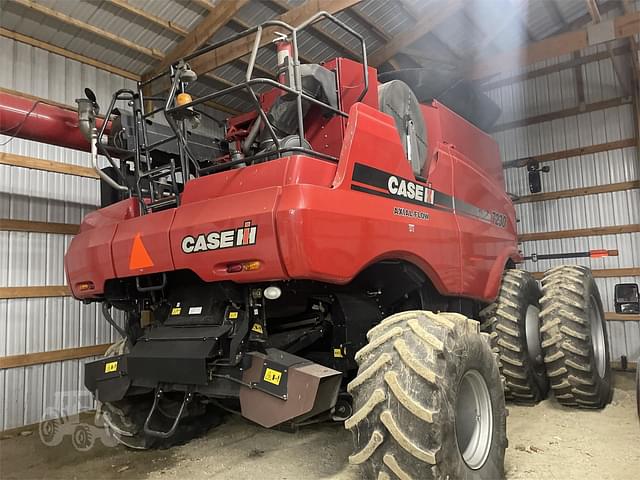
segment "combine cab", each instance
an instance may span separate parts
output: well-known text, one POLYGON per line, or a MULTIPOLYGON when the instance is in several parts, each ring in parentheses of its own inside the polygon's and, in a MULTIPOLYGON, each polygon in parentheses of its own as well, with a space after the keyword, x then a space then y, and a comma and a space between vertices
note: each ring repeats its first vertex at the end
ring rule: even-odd
POLYGON ((197 435, 219 421, 221 410, 236 409, 245 417, 266 427, 299 425, 322 420, 344 421, 354 435, 353 463, 362 465, 369 478, 502 478, 506 442, 505 397, 528 404, 546 397, 550 381, 565 404, 604 407, 610 395, 608 355, 604 323, 588 320, 602 318, 602 306, 589 271, 572 266, 549 274, 543 281, 545 297, 529 273, 514 268, 519 261, 514 207, 505 191, 499 152, 492 138, 436 100, 419 103, 410 87, 398 79, 379 84, 376 71, 367 65, 364 39, 333 16, 321 12, 297 28, 272 21, 190 55, 163 74, 139 83, 137 90, 116 91, 102 121, 92 92, 79 101, 79 130, 88 139, 96 169, 98 153, 106 156, 111 166, 100 170, 104 207, 86 216, 64 259, 69 285, 77 300, 102 303, 104 316, 123 336, 102 359, 86 364, 85 379, 117 441, 134 448, 165 446, 197 435), (243 83, 208 94, 189 64, 237 38, 256 36, 243 83), (300 65, 297 46, 299 32, 321 18, 334 24, 361 42, 361 63, 341 58, 314 65, 300 65), (253 102, 253 110, 226 120, 224 137, 215 139, 198 129, 204 103, 241 92, 253 102), (273 27, 286 34, 276 40, 277 62, 274 78, 254 78, 253 65, 263 36, 273 27), (114 310, 124 312, 124 324, 113 321, 114 310), (153 116, 165 119, 161 124, 147 122, 153 116), (147 98, 147 91, 166 93, 147 98))

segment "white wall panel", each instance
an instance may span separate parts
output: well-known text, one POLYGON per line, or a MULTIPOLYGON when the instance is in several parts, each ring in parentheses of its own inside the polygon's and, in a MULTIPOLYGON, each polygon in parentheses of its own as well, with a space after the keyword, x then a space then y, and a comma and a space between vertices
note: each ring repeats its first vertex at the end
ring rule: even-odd
MULTIPOLYGON (((494 136, 500 147, 503 161, 632 138, 634 135, 633 105, 628 104, 498 132, 494 136)), ((516 205, 519 234, 633 224, 640 224, 640 189, 516 205)), ((548 192, 631 181, 640 179, 640 163, 636 146, 564 159, 547 163, 552 171, 542 174, 543 192, 548 192)), ((503 109, 499 124, 578 106, 575 69, 566 69, 561 71, 495 89, 486 93, 503 109)), ((620 256, 596 259, 551 260, 525 263, 524 268, 531 271, 543 271, 562 264, 586 265, 593 269, 640 267, 640 233, 525 242, 520 246, 525 255, 574 252, 596 249, 618 249, 620 256)), ((593 103, 625 96, 616 76, 609 58, 580 66, 584 81, 585 103, 593 103)), ((640 356, 640 322, 609 322, 612 357, 618 358, 623 354, 633 361, 640 356)), ((530 194, 526 168, 505 169, 505 181, 508 192, 521 196, 530 194)), ((596 278, 606 311, 614 311, 613 289, 617 282, 640 282, 640 276, 624 278, 596 278)), ((604 46, 597 46, 581 52, 585 55, 606 50, 604 46)), ((530 71, 558 62, 550 60, 525 70, 530 71)))

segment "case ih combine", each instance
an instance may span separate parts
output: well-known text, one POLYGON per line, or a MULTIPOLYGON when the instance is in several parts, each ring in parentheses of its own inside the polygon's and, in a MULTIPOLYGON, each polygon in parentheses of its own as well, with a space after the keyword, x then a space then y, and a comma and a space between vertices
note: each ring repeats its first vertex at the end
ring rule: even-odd
POLYGON ((607 339, 599 294, 588 269, 569 265, 546 272, 541 289, 529 273, 515 268, 519 261, 514 206, 505 191, 499 151, 492 138, 436 100, 420 104, 409 86, 398 80, 379 84, 376 71, 367 65, 363 38, 334 17, 323 12, 296 28, 273 20, 188 56, 163 74, 138 84, 138 89, 117 91, 102 121, 93 94, 81 100, 73 128, 68 128, 70 112, 3 94, 3 128, 22 122, 19 136, 92 151, 93 162, 102 178, 104 207, 86 216, 64 259, 72 295, 83 302, 102 302, 103 315, 123 336, 102 359, 86 364, 85 383, 99 401, 100 411, 118 441, 132 448, 148 448, 183 441, 216 423, 220 410, 234 410, 264 427, 301 425, 320 420, 344 421, 355 442, 350 462, 363 465, 367 478, 502 478, 506 438, 505 398, 529 405, 546 398, 550 386, 560 404, 601 409, 611 397, 607 339), (256 37, 243 83, 193 99, 188 93, 199 81, 188 62, 248 34, 256 37), (362 63, 340 58, 318 65, 300 65, 296 41, 301 30, 323 18, 358 38, 362 46, 362 63), (216 140, 196 130, 202 103, 245 91, 255 109, 227 120, 224 138, 216 140), (253 78, 253 66, 263 35, 271 27, 287 33, 277 38, 277 79, 253 78), (171 83, 167 94, 147 99, 142 92, 171 83), (112 320, 113 308, 125 312, 124 328, 112 320), (111 166, 101 170, 96 166, 98 153, 106 156, 111 166), (165 118, 166 125, 149 122, 153 115, 165 118), (145 111, 146 101, 156 102, 155 110, 145 111))

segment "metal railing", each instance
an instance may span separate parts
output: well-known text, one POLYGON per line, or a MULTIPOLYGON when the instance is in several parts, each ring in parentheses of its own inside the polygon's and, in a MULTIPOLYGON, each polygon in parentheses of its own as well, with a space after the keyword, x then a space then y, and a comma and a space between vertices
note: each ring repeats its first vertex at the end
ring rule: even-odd
MULTIPOLYGON (((171 65, 169 69, 137 84, 138 94, 126 91, 132 98, 127 98, 134 107, 136 152, 133 158, 136 172, 135 194, 140 198, 143 212, 151 208, 142 198, 141 180, 147 179, 151 182, 149 189, 154 203, 153 179, 161 174, 170 175, 176 206, 179 199, 176 171, 180 169, 183 185, 192 176, 197 177, 226 169, 242 164, 247 165, 260 160, 298 153, 336 162, 337 158, 305 147, 303 100, 333 114, 348 118, 348 114, 340 109, 340 104, 333 106, 305 93, 303 89, 298 46, 300 32, 321 20, 327 20, 357 39, 360 44, 363 80, 362 89, 355 102, 362 101, 369 88, 369 74, 365 41, 360 34, 328 12, 321 11, 296 27, 279 20, 270 20, 229 37, 221 41, 205 46, 171 65), (184 118, 197 107, 225 96, 235 95, 245 91, 257 115, 256 121, 266 129, 274 148, 241 158, 212 165, 203 166, 190 149, 184 118), (177 95, 186 92, 187 84, 182 81, 181 73, 188 62, 251 35, 254 37, 243 81, 179 105, 176 101, 177 95), (291 65, 293 76, 287 85, 271 78, 253 77, 258 51, 270 44, 262 45, 266 30, 275 28, 286 31, 286 40, 291 42, 291 65), (261 86, 274 88, 295 97, 299 146, 283 146, 275 128, 261 104, 256 89, 261 86), (179 168, 174 164, 152 169, 150 155, 153 149, 168 141, 176 141, 180 159, 179 168), (146 121, 151 115, 163 114, 174 135, 150 145, 146 129, 146 121), (155 96, 145 97, 143 90, 153 90, 157 83, 168 79, 172 82, 166 98, 155 96), (161 102, 161 105, 145 112, 145 101, 161 102)), ((123 97, 125 90, 115 93, 107 115, 111 114, 119 92, 123 97)), ((98 134, 100 140, 104 132, 104 126, 98 134)))

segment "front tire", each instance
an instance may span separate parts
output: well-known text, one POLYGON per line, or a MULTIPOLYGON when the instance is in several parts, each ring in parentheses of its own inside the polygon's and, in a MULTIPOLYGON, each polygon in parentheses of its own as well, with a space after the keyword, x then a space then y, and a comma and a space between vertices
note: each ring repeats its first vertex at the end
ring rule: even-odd
POLYGON ((419 479, 453 478, 458 479, 496 479, 504 477, 504 458, 506 446, 506 415, 502 382, 495 357, 483 335, 479 334, 479 323, 459 314, 410 311, 390 316, 368 332, 369 343, 355 355, 360 371, 347 388, 354 398, 354 414, 344 424, 352 431, 355 447, 350 459, 351 464, 361 464, 368 479, 410 478, 419 479))
POLYGON ((612 375, 611 371, 608 338, 601 298, 590 269, 580 266, 562 266, 546 271, 542 281, 543 296, 541 299, 542 343, 548 375, 554 395, 558 402, 564 405, 585 408, 602 408, 611 401, 612 391, 612 375))

